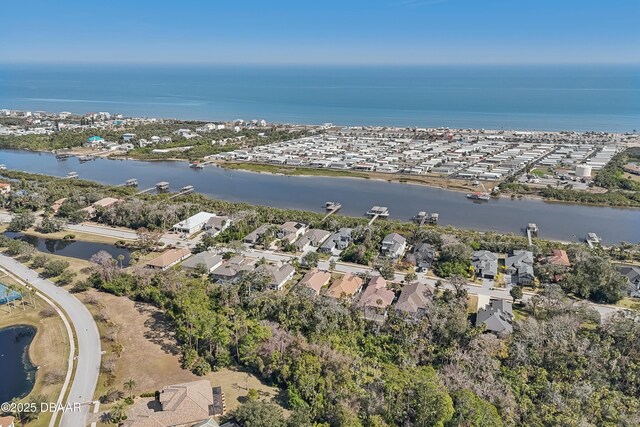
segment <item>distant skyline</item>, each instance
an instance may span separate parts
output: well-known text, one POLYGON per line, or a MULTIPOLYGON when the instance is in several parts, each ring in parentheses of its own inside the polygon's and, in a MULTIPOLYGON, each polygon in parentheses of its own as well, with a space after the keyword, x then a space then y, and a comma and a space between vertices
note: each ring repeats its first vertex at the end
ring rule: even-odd
POLYGON ((350 64, 404 65, 409 64, 586 64, 640 63, 640 33, 637 22, 640 11, 640 0, 528 0, 327 0, 311 2, 296 0, 264 2, 247 0, 166 2, 149 0, 96 2, 71 0, 57 2, 37 0, 26 2, 4 2, 0 19, 0 63, 124 63, 211 64, 350 64))

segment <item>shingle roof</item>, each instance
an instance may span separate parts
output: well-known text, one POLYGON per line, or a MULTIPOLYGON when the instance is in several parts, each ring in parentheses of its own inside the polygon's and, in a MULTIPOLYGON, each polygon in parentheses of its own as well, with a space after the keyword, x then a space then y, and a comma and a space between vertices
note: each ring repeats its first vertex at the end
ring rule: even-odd
POLYGON ((395 306, 396 309, 412 314, 416 314, 422 309, 426 308, 429 300, 433 292, 427 285, 419 282, 414 282, 404 286, 398 299, 395 306))

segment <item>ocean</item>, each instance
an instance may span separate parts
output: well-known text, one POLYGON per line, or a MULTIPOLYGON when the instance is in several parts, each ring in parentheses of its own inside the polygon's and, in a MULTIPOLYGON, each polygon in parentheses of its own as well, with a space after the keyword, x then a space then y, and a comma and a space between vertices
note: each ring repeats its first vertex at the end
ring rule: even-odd
POLYGON ((315 124, 329 122, 340 125, 372 125, 537 130, 619 131, 628 132, 640 128, 640 66, 406 66, 368 67, 326 66, 270 66, 34 65, 0 65, 0 108, 39 111, 70 111, 76 113, 107 111, 131 116, 210 120, 263 119, 272 122, 306 123, 315 124))

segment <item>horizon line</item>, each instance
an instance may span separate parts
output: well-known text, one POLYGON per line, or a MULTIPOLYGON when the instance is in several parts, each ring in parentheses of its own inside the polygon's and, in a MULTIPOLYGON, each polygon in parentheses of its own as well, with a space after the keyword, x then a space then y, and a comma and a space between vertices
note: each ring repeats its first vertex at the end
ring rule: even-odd
POLYGON ((0 60, 0 65, 74 65, 87 66, 91 65, 112 66, 137 65, 142 66, 282 66, 319 67, 334 67, 338 66, 353 67, 364 66, 387 67, 434 66, 640 66, 640 61, 590 62, 582 61, 550 62, 504 62, 500 61, 492 62, 469 61, 465 62, 396 62, 392 63, 386 62, 271 62, 256 62, 234 61, 225 62, 191 61, 172 62, 162 61, 106 61, 102 60, 92 61, 79 60, 75 61, 64 61, 54 60, 50 61, 30 60, 0 60))

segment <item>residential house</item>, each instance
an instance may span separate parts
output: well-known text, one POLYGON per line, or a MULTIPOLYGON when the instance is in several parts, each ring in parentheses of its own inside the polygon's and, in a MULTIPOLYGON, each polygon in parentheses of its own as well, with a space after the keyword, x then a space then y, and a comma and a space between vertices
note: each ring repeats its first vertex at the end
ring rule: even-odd
POLYGON ((11 190, 11 186, 10 183, 0 183, 0 195, 5 195, 10 194, 11 190))
POLYGON ((331 233, 327 231, 319 229, 310 229, 299 238, 295 243, 296 248, 299 252, 303 252, 312 247, 317 247, 329 237, 331 233))
POLYGON ((276 234, 276 238, 289 242, 287 243, 292 243, 298 238, 305 233, 307 229, 306 225, 301 223, 290 221, 291 222, 286 222, 280 226, 276 234))
POLYGON ((148 268, 155 269, 166 270, 189 257, 191 253, 189 249, 185 248, 179 248, 177 249, 170 249, 166 251, 160 255, 147 262, 146 267, 148 268))
POLYGON ((504 299, 492 299, 489 304, 477 312, 476 321, 476 326, 485 325, 487 331, 498 333, 509 333, 513 331, 512 323, 514 319, 511 302, 504 299))
POLYGON ((81 209, 81 211, 84 211, 89 218, 93 218, 96 214, 98 208, 108 208, 113 206, 124 201, 121 199, 110 197, 106 197, 95 202, 91 205, 81 209))
POLYGON ((0 416, 0 427, 15 427, 15 418, 12 416, 0 416))
POLYGON ((273 226, 270 224, 262 224, 256 229, 247 235, 243 240, 244 243, 254 245, 259 241, 257 240, 273 226))
POLYGON ((203 229, 206 223, 212 218, 216 216, 215 214, 206 212, 200 212, 180 222, 173 225, 171 229, 175 232, 190 235, 199 231, 203 229))
POLYGON ((413 257, 415 261, 416 268, 420 271, 426 271, 430 269, 434 261, 436 253, 436 250, 434 246, 428 243, 422 243, 415 248, 412 253, 413 257))
POLYGON ((281 290, 286 282, 292 279, 295 273, 295 268, 291 265, 285 263, 279 267, 271 264, 263 264, 257 267, 254 271, 256 273, 265 275, 269 281, 269 287, 274 290, 281 290))
POLYGON ((207 230, 207 233, 214 237, 216 236, 228 228, 231 224, 231 220, 226 216, 213 216, 203 225, 204 230, 207 230))
POLYGON ((554 249, 551 255, 547 257, 547 262, 552 265, 563 267, 570 267, 571 265, 570 261, 566 252, 566 251, 559 249, 554 249))
POLYGON ((425 314, 430 301, 433 295, 433 289, 424 283, 414 282, 404 286, 395 305, 395 309, 415 319, 419 319, 425 314))
POLYGON ((491 280, 495 279, 498 273, 498 256, 490 251, 483 250, 474 252, 472 259, 472 264, 476 272, 476 276, 482 278, 491 280))
POLYGON ((533 264, 534 260, 532 252, 525 250, 515 250, 512 255, 507 258, 505 262, 505 279, 514 285, 528 285, 532 283, 534 279, 534 273, 533 264))
POLYGON ((218 406, 209 380, 201 380, 188 383, 167 386, 157 393, 156 401, 151 403, 142 401, 129 407, 127 419, 120 424, 125 427, 155 427, 159 426, 190 427, 195 425, 206 426, 217 425, 207 423, 217 414, 218 406))
POLYGON ((322 288, 328 285, 331 279, 331 273, 324 271, 320 271, 316 268, 313 268, 306 273, 304 277, 300 280, 299 284, 312 293, 316 295, 319 295, 322 288))
POLYGON ((640 267, 636 266, 624 266, 619 268, 619 272, 626 277, 628 284, 628 292, 629 296, 633 297, 640 298, 640 267))
POLYGON ((105 142, 104 138, 95 135, 88 138, 86 143, 84 145, 88 147, 92 147, 93 148, 102 146, 105 142))
POLYGON ((210 273, 217 268, 222 265, 224 261, 223 257, 215 252, 211 251, 205 251, 196 254, 190 257, 184 261, 181 265, 182 268, 188 270, 196 270, 203 266, 207 273, 210 273))
POLYGON ((241 255, 238 255, 233 257, 218 267, 214 269, 211 273, 213 279, 221 282, 228 283, 238 279, 243 274, 253 270, 254 268, 254 261, 248 259, 241 255))
POLYGON ((350 298, 359 293, 362 288, 363 282, 361 278, 348 273, 343 276, 332 283, 327 290, 325 295, 329 297, 336 298, 346 297, 350 298))
POLYGON ((363 310, 365 319, 381 323, 386 317, 386 311, 393 301, 395 297, 395 292, 387 288, 387 281, 381 276, 377 276, 370 279, 367 286, 361 295, 356 305, 359 308, 363 310))
POLYGON ((352 228, 342 228, 328 238, 318 249, 319 252, 325 252, 323 253, 332 252, 335 250, 343 250, 351 243, 352 239, 351 235, 352 233, 352 228))
POLYGON ((401 258, 405 251, 407 246, 406 239, 398 233, 391 233, 384 238, 382 242, 381 252, 383 256, 396 260, 401 258))
POLYGON ((122 138, 124 142, 129 142, 135 139, 136 135, 137 134, 131 133, 126 133, 122 135, 122 138))

